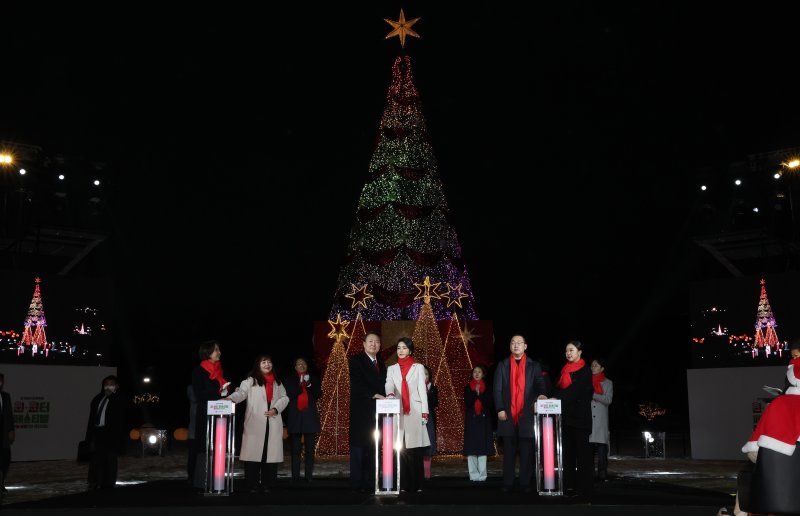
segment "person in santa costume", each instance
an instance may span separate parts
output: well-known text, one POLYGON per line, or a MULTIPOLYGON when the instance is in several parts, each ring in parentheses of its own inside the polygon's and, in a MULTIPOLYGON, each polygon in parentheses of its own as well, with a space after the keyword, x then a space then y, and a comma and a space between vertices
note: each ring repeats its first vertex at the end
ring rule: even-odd
POLYGON ((736 514, 742 514, 746 511, 758 513, 793 514, 800 514, 800 490, 788 488, 786 482, 800 478, 800 452, 796 452, 797 442, 800 438, 800 358, 792 359, 787 371, 787 378, 792 387, 786 389, 785 394, 777 397, 769 403, 750 438, 742 449, 755 464, 750 485, 748 500, 737 500, 736 514))

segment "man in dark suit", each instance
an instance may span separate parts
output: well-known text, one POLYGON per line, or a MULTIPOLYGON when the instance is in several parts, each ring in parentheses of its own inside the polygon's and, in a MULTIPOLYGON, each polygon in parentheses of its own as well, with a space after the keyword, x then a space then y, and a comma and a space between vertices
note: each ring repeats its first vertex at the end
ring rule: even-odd
POLYGON ((13 417, 10 394, 4 391, 4 375, 0 372, 0 498, 2 498, 6 492, 5 483, 10 464, 11 454, 10 448, 15 439, 15 427, 13 417))
POLYGON ((520 457, 519 480, 520 488, 525 492, 530 492, 533 469, 534 449, 534 409, 537 399, 546 399, 548 393, 540 365, 525 354, 527 345, 523 336, 516 334, 510 340, 511 356, 501 361, 495 370, 493 395, 498 418, 497 435, 503 438, 503 491, 507 492, 513 489, 515 477, 515 465, 517 451, 520 457))
POLYGON ((370 332, 365 335, 363 343, 364 351, 349 359, 350 390, 350 487, 362 491, 373 491, 375 482, 375 443, 374 439, 375 419, 375 400, 385 398, 386 366, 378 356, 381 346, 380 336, 376 333, 370 332))
POLYGON ((91 455, 88 476, 89 489, 111 489, 115 487, 117 476, 118 456, 124 446, 124 422, 125 418, 123 401, 118 392, 118 384, 116 376, 110 375, 103 379, 101 392, 91 400, 85 440, 89 443, 91 455))

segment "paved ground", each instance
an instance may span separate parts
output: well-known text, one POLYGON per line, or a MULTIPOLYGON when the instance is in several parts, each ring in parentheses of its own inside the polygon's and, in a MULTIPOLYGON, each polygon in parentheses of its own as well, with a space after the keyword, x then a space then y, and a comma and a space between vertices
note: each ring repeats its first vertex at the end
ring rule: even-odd
MULTIPOLYGON (((614 476, 696 488, 732 495, 735 490, 736 473, 744 462, 738 461, 704 461, 681 458, 651 459, 623 456, 611 456, 608 472, 614 476)), ((81 492, 86 490, 87 464, 73 461, 40 461, 36 462, 17 462, 12 464, 7 482, 8 492, 3 504, 32 501, 81 492)), ((185 479, 186 450, 176 449, 167 452, 165 456, 130 454, 120 458, 118 484, 127 485, 163 480, 185 479)), ((467 478, 466 460, 462 457, 442 458, 437 457, 432 468, 433 477, 467 478)), ((315 471, 315 477, 346 478, 348 474, 348 464, 346 460, 336 459, 319 459, 315 471)), ((490 477, 500 477, 502 468, 501 457, 490 458, 488 464, 490 477)), ((288 478, 289 456, 279 470, 279 480, 288 478)), ((237 462, 236 475, 243 475, 243 468, 237 462)))

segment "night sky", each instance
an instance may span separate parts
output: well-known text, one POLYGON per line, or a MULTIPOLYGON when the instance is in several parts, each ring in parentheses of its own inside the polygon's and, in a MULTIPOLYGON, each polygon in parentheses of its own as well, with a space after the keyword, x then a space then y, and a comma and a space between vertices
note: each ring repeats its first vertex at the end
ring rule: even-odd
POLYGON ((499 353, 505 354, 511 331, 527 335, 531 354, 548 356, 557 371, 567 339, 580 338, 591 351, 611 358, 607 372, 621 396, 657 401, 684 413, 690 281, 697 280, 690 240, 698 194, 696 170, 744 159, 747 154, 798 145, 796 80, 789 79, 798 48, 791 24, 795 14, 752 5, 740 11, 673 4, 523 6, 521 2, 460 2, 453 7, 425 2, 268 6, 252 11, 219 6, 179 11, 138 4, 131 10, 4 6, 0 138, 40 146, 48 153, 102 161, 107 225, 114 236, 83 273, 107 276, 115 291, 115 357, 122 376, 136 376, 152 365, 168 385, 186 382, 199 340, 215 336, 223 342, 223 361, 240 377, 256 352, 266 348, 282 361, 311 347, 312 321, 326 319, 383 108, 398 40, 383 40, 402 6, 423 38, 406 40, 443 183, 468 268, 480 318, 494 320, 499 353))

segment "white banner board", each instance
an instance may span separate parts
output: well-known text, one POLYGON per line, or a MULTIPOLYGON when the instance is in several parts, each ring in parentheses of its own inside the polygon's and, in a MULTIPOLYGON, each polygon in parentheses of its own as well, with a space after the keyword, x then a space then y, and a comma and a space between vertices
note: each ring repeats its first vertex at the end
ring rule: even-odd
MULTIPOLYGON (((16 440, 11 449, 12 461, 76 459, 78 444, 85 436, 90 403, 93 397, 100 393, 102 380, 105 376, 117 374, 114 367, 0 364, 0 371, 5 377, 3 390, 10 394, 16 429, 16 440)), ((125 385, 120 385, 121 391, 126 392, 125 385)))

